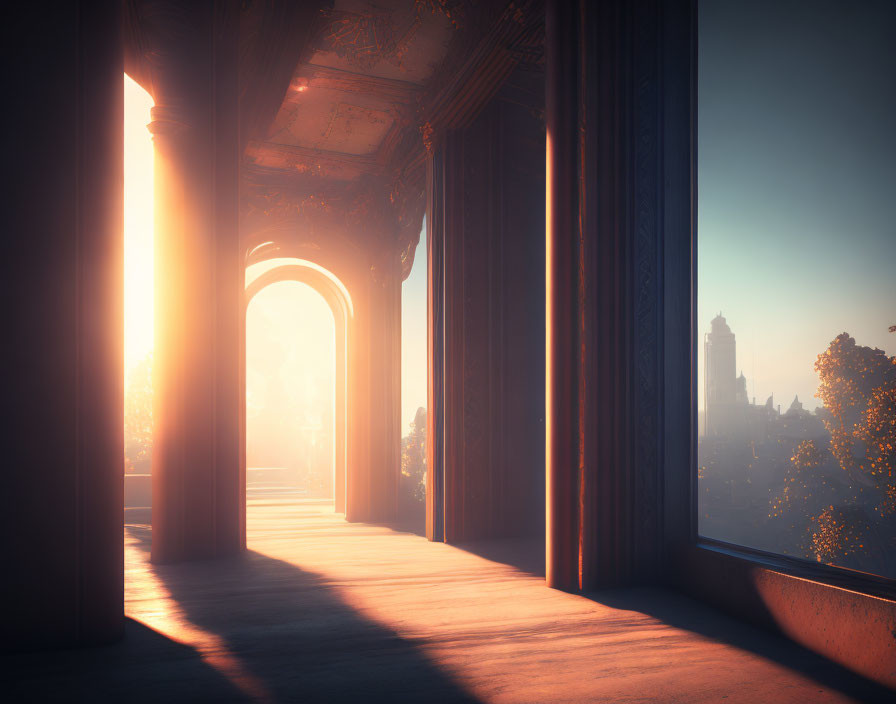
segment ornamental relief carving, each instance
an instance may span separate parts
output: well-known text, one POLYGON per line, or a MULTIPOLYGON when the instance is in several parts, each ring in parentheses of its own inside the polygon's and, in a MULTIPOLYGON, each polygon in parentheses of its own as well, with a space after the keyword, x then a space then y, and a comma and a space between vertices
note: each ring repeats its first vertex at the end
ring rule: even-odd
POLYGON ((367 177, 340 189, 334 188, 332 183, 322 182, 320 190, 290 189, 287 184, 244 183, 241 205, 241 214, 244 232, 263 231, 274 223, 291 223, 291 227, 311 241, 329 239, 340 236, 352 241, 357 248, 374 253, 393 253, 400 266, 402 279, 406 277, 413 262, 413 250, 419 239, 425 207, 424 186, 421 169, 411 177, 384 184, 379 178, 367 177))
POLYGON ((420 12, 414 15, 409 26, 405 23, 399 27, 399 20, 405 19, 393 11, 371 8, 363 12, 352 12, 337 10, 325 10, 326 24, 319 39, 319 48, 332 51, 358 68, 369 70, 382 59, 401 67, 404 55, 422 22, 420 12))
POLYGON ((658 389, 661 383, 659 360, 660 301, 659 252, 661 206, 659 201, 661 185, 658 164, 659 126, 656 117, 660 105, 658 60, 655 39, 658 29, 655 15, 643 3, 638 6, 638 60, 634 68, 634 95, 636 107, 635 176, 635 341, 635 372, 636 376, 635 401, 636 423, 636 493, 646 500, 643 510, 637 512, 636 538, 642 546, 654 545, 661 520, 656 503, 659 497, 660 475, 659 422, 658 389))

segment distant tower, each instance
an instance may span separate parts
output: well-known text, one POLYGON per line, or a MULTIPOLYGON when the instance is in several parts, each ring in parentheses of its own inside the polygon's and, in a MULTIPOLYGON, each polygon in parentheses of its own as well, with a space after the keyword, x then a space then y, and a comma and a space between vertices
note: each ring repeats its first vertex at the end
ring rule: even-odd
POLYGON ((705 360, 705 434, 709 436, 728 434, 731 430, 734 407, 738 399, 738 381, 736 375, 736 346, 735 337, 721 313, 711 321, 711 331, 706 335, 704 344, 705 360))
POLYGON ((736 382, 736 400, 738 404, 745 405, 749 403, 746 387, 746 379, 742 371, 736 382))

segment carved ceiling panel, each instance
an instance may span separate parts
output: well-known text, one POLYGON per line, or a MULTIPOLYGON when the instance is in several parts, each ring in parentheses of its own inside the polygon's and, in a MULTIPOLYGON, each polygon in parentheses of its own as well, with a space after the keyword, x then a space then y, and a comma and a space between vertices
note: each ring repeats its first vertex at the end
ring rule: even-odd
POLYGON ((540 47, 539 22, 543 23, 542 0, 321 0, 306 45, 301 51, 288 86, 282 82, 280 107, 247 142, 243 180, 244 237, 250 238, 274 224, 287 222, 305 238, 352 237, 360 249, 400 254, 403 275, 409 273, 425 207, 425 169, 427 152, 444 131, 459 128, 487 102, 531 45, 540 47))
POLYGON ((352 182, 365 175, 381 173, 383 169, 374 159, 367 157, 352 157, 346 154, 250 140, 245 152, 245 160, 247 164, 280 173, 281 179, 295 179, 300 175, 333 182, 352 182))
POLYGON ((337 69, 363 73, 373 76, 422 84, 431 76, 445 54, 453 33, 452 20, 443 13, 435 11, 425 3, 403 0, 336 0, 332 9, 325 12, 325 28, 318 36, 310 63, 337 69))
POLYGON ((395 121, 395 117, 391 105, 374 95, 337 90, 293 83, 290 87, 290 93, 278 113, 270 130, 267 141, 273 143, 339 152, 354 155, 369 155, 376 151, 395 121))
POLYGON ((354 165, 339 158, 366 159, 387 168, 409 132, 418 134, 420 102, 427 79, 444 60, 457 27, 456 18, 447 8, 456 5, 446 0, 335 0, 333 6, 320 10, 320 19, 304 59, 297 66, 279 109, 261 141, 253 142, 247 150, 247 161, 256 166, 346 180, 371 171, 365 163, 354 165), (318 159, 311 152, 320 152, 318 159))
POLYGON ((356 230, 370 241, 399 247, 409 267, 413 257, 408 242, 417 240, 424 207, 423 186, 425 154, 420 129, 421 100, 435 71, 443 64, 458 30, 459 0, 337 0, 320 11, 315 31, 293 74, 279 109, 260 139, 249 140, 245 151, 244 216, 258 225, 273 219, 301 222, 305 234, 356 230))

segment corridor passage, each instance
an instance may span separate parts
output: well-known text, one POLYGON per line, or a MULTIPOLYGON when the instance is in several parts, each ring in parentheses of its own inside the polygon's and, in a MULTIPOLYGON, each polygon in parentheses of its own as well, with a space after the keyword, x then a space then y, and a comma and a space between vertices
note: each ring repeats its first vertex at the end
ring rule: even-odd
POLYGON ((250 499, 248 510, 249 552, 239 558, 160 566, 148 563, 148 511, 131 511, 126 526, 126 603, 128 638, 112 647, 16 656, 6 660, 18 672, 14 682, 33 700, 70 699, 171 702, 190 701, 283 701, 682 702, 839 702, 876 700, 882 693, 853 676, 787 642, 745 626, 681 596, 656 590, 607 591, 588 598, 546 588, 536 566, 524 564, 531 546, 513 542, 479 543, 469 551, 383 526, 345 523, 328 504, 287 497, 250 499))

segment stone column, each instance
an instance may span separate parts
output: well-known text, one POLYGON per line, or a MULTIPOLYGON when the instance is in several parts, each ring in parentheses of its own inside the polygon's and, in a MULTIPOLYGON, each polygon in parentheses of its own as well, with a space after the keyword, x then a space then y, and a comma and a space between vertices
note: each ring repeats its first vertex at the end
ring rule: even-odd
POLYGON ((0 277, 5 303, 3 333, 3 489, 0 495, 5 613, 0 622, 0 649, 7 651, 107 642, 123 635, 123 216, 123 66, 120 1, 66 2, 53 7, 24 3, 5 8, 0 40, 11 60, 3 61, 5 135, 4 246, 0 277))
POLYGON ((578 588, 580 451, 579 382, 581 363, 579 356, 579 339, 582 316, 581 286, 579 268, 581 254, 577 224, 579 205, 578 103, 579 43, 576 3, 548 2, 546 29, 547 80, 546 91, 546 164, 547 168, 546 221, 546 579, 549 586, 567 589, 578 588))
POLYGON ((350 316, 344 305, 339 308, 334 308, 335 340, 334 368, 335 372, 335 401, 333 433, 334 453, 334 480, 333 491, 335 512, 344 514, 346 510, 347 433, 348 389, 348 353, 350 316))
POLYGON ((240 323, 243 285, 238 232, 239 157, 238 58, 238 3, 197 2, 186 6, 176 3, 150 3, 147 10, 149 31, 157 46, 153 80, 156 103, 150 127, 155 145, 155 350, 154 354, 153 561, 164 562, 220 555, 238 551, 245 543, 240 447, 240 323))
POLYGON ((352 442, 349 456, 346 517, 350 521, 390 521, 396 516, 400 470, 401 344, 401 268, 398 251, 391 251, 378 254, 366 276, 367 281, 354 289, 355 321, 353 327, 350 355, 351 373, 351 406, 349 410, 349 424, 352 442))
POLYGON ((550 1, 546 21, 547 78, 547 308, 547 581, 553 587, 580 590, 657 581, 661 565, 663 510, 661 399, 662 276, 659 270, 663 208, 663 139, 661 39, 663 0, 610 0, 602 3, 550 1))
POLYGON ((443 210, 445 203, 442 195, 444 187, 444 153, 438 149, 427 161, 427 211, 426 215, 427 239, 427 365, 428 374, 427 397, 426 464, 426 537, 432 541, 445 541, 444 490, 444 453, 445 357, 444 333, 445 321, 445 227, 443 210))
POLYGON ((541 120, 543 77, 537 69, 521 68, 513 72, 476 117, 465 127, 445 133, 434 149, 429 167, 430 291, 431 424, 428 438, 431 466, 430 538, 456 542, 503 537, 541 537, 544 532, 544 269, 544 126, 541 120))

